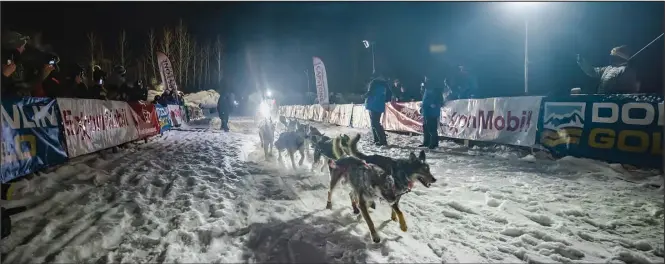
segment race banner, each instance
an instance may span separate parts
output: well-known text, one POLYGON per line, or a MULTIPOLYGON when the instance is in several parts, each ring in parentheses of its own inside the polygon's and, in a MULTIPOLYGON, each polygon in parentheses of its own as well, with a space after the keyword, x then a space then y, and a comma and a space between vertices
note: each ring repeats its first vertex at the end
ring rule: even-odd
POLYGON ((181 126, 184 122, 184 118, 182 110, 179 105, 167 105, 168 111, 169 109, 169 114, 171 118, 172 124, 172 126, 177 127, 181 126))
POLYGON ((322 61, 319 57, 313 57, 313 63, 315 76, 315 80, 317 92, 317 102, 322 105, 326 105, 329 104, 329 95, 328 90, 327 75, 324 63, 322 61))
POLYGON ((540 143, 558 157, 567 155, 602 160, 610 162, 657 168, 662 168, 662 138, 663 125, 665 118, 663 97, 658 95, 581 95, 547 98, 543 104, 543 110, 542 121, 539 125, 540 135, 540 143))
POLYGON ((57 98, 57 101, 64 125, 63 129, 69 156, 71 158, 119 145, 139 138, 136 124, 131 116, 132 111, 127 102, 86 99, 57 98))
POLYGON ((508 97, 477 99, 467 99, 448 101, 443 108, 441 117, 442 129, 442 135, 446 137, 491 142, 530 147, 535 146, 539 113, 542 96, 524 96, 522 97, 508 97))
POLYGON ((423 116, 420 114, 421 102, 391 102, 386 104, 386 110, 382 118, 384 129, 390 131, 409 132, 422 134, 423 132, 422 126, 423 122, 423 116))
POLYGON ((164 86, 164 91, 173 91, 177 93, 178 89, 172 65, 168 57, 164 53, 160 52, 156 52, 157 56, 157 60, 160 72, 161 79, 164 86))
POLYGON ((171 129, 172 125, 171 116, 170 118, 170 113, 167 107, 157 104, 156 103, 155 108, 160 128, 160 133, 162 133, 167 130, 171 129))
POLYGON ((1 182, 5 183, 11 180, 31 173, 46 167, 63 163, 67 160, 67 154, 61 140, 59 110, 56 100, 48 98, 35 98, 25 97, 17 100, 2 100, 2 134, 1 138, 2 156, 0 171, 1 182))
POLYGON ((129 103, 132 110, 132 116, 137 126, 139 138, 144 138, 156 135, 160 133, 160 125, 157 117, 156 110, 154 105, 143 101, 133 102, 129 103))

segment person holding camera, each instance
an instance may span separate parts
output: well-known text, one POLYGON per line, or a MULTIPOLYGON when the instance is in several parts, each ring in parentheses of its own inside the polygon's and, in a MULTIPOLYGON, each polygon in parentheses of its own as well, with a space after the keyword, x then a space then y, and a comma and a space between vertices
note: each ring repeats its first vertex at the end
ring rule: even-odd
POLYGON ((578 54, 577 57, 577 63, 584 73, 590 77, 594 78, 599 81, 597 88, 594 92, 598 94, 612 94, 639 93, 639 83, 637 80, 636 73, 629 63, 631 57, 631 53, 625 45, 613 48, 610 52, 610 65, 602 67, 594 67, 590 65, 578 54))
POLYGON ((2 97, 19 96, 30 96, 30 89, 25 89, 28 85, 22 84, 24 80, 23 65, 19 61, 21 54, 25 51, 29 37, 21 35, 19 32, 8 31, 3 33, 2 38, 2 55, 4 59, 2 67, 2 97))
POLYGON ((107 91, 104 85, 107 73, 102 70, 100 66, 96 65, 93 68, 93 81, 94 83, 91 89, 90 88, 91 99, 94 99, 107 100, 107 91))

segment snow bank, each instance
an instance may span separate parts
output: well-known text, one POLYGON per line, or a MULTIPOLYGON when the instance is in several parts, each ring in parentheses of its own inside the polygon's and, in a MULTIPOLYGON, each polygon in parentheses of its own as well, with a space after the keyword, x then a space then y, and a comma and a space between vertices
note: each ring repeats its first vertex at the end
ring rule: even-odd
POLYGON ((186 94, 184 95, 185 101, 188 106, 191 105, 203 108, 217 108, 217 102, 220 96, 219 93, 214 90, 208 90, 206 91, 202 91, 194 93, 186 94))

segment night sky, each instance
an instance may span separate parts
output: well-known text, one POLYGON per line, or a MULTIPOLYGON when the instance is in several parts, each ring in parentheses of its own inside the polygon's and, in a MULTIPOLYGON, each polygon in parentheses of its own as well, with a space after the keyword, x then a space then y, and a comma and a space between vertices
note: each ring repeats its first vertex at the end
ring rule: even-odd
MULTIPOLYGON (((139 54, 144 49, 147 29, 155 28, 159 33, 164 26, 173 27, 181 17, 192 34, 200 40, 221 36, 226 46, 225 75, 232 89, 240 93, 254 89, 255 83, 285 92, 305 92, 307 88, 304 70, 312 71, 312 55, 321 57, 327 69, 330 92, 361 92, 371 72, 371 53, 360 43, 364 38, 376 41, 376 68, 387 76, 401 78, 407 88, 417 89, 422 75, 445 77, 456 64, 462 63, 478 78, 481 91, 488 96, 522 95, 524 72, 524 19, 529 21, 530 90, 534 94, 566 93, 573 87, 595 86, 594 81, 586 77, 576 65, 576 54, 581 54, 592 64, 601 66, 608 63, 610 48, 625 44, 635 52, 663 32, 665 7, 663 2, 591 2, 545 3, 530 10, 516 9, 505 3, 471 2, 154 2, 2 2, 2 30, 11 29, 27 34, 37 31, 44 32, 44 43, 51 43, 63 62, 81 60, 87 53, 86 32, 93 31, 103 35, 106 49, 110 51, 120 30, 127 29, 131 49, 139 54), (429 54, 429 44, 446 44, 449 50, 442 54, 429 54)), ((663 84, 663 57, 664 43, 662 38, 637 56, 632 63, 638 68, 643 89, 661 93, 663 84)))

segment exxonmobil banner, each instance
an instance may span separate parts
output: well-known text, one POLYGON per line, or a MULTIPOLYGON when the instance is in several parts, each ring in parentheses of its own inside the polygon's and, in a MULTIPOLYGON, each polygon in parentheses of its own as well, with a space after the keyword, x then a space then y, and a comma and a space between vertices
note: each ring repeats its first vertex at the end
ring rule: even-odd
POLYGON ((144 138, 155 135, 159 134, 161 126, 157 117, 156 109, 154 105, 146 102, 140 101, 138 102, 133 102, 129 103, 132 110, 132 116, 137 126, 139 138, 144 138))
POLYGON ((178 89, 172 65, 169 59, 165 54, 161 52, 157 52, 157 57, 161 78, 164 85, 164 90, 167 91, 171 90, 177 93, 178 89))
POLYGON ((443 129, 442 134, 447 137, 481 141, 487 141, 506 144, 524 146, 533 146, 536 142, 537 129, 539 113, 542 97, 538 96, 526 96, 522 97, 513 97, 478 99, 453 100, 446 103, 442 110, 441 120, 443 129))
POLYGON ((313 64, 314 68, 315 80, 317 92, 317 99, 319 104, 324 105, 329 104, 329 95, 328 90, 327 75, 326 71, 325 66, 321 59, 317 57, 313 57, 313 64))
POLYGON ((67 150, 70 158, 94 152, 115 146, 134 140, 138 139, 138 132, 135 121, 131 116, 132 111, 127 102, 86 99, 58 98, 57 101, 60 111, 63 123, 63 133, 66 140, 67 150))
POLYGON ((420 114, 421 102, 408 102, 402 103, 394 102, 386 103, 386 110, 383 117, 383 123, 385 130, 416 133, 423 133, 422 125, 423 123, 423 116, 420 114))

